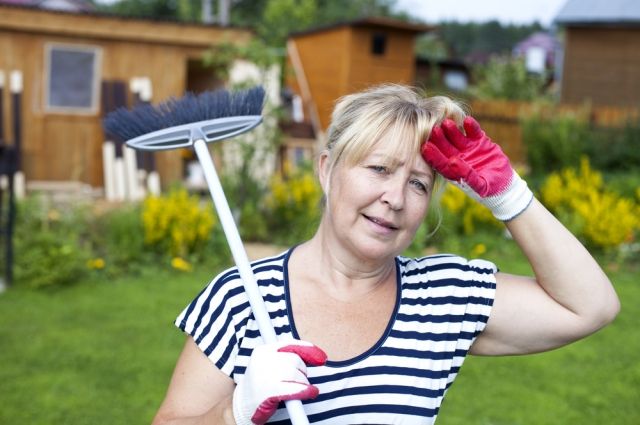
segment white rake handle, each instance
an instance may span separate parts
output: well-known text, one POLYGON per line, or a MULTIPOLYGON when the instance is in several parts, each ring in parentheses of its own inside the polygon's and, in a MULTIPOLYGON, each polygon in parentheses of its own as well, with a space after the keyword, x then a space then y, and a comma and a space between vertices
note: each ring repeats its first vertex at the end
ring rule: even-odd
MULTIPOLYGON (((201 166, 228 243, 248 297, 251 308, 258 325, 260 333, 265 343, 272 343, 277 342, 277 338, 254 276, 237 228, 205 141, 201 138, 194 142, 193 146, 201 166)), ((291 400, 284 402, 293 425, 305 425, 309 423, 300 400, 291 400)))

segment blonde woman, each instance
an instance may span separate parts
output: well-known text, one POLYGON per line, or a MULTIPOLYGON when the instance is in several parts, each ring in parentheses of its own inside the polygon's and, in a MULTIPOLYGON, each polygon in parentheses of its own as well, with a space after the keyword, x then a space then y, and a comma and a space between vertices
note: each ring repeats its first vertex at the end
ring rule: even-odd
POLYGON ((585 248, 538 202, 499 148, 457 104, 445 97, 424 98, 407 86, 383 85, 341 98, 334 109, 326 147, 318 159, 318 176, 327 202, 315 236, 277 256, 253 262, 253 268, 280 342, 266 346, 261 340, 237 271, 232 268, 218 275, 179 316, 175 324, 188 335, 164 401, 155 419, 155 424, 235 424, 290 423, 281 400, 302 399, 311 424, 434 424, 445 393, 454 380, 467 354, 486 355, 528 354, 557 348, 593 333, 613 320, 619 309, 619 301, 607 277, 585 248), (534 277, 504 274, 491 262, 443 254, 417 258, 401 257, 425 217, 440 175, 457 185, 501 219, 533 267, 534 277))

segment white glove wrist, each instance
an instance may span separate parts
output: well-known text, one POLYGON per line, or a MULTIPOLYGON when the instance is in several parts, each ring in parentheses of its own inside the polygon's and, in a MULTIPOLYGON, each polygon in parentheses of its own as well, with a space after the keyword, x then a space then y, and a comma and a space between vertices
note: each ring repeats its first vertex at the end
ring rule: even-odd
POLYGON ((250 418, 251 418, 253 413, 250 407, 245 406, 242 401, 246 399, 246 397, 242 392, 244 386, 242 382, 236 386, 234 391, 232 400, 233 414, 236 425, 253 425, 253 423, 250 418))
POLYGON ((514 171, 512 177, 506 188, 498 194, 482 198, 464 182, 453 182, 469 196, 489 208, 494 216, 501 221, 509 221, 516 217, 526 209, 530 204, 533 198, 533 193, 528 187, 526 182, 514 171))

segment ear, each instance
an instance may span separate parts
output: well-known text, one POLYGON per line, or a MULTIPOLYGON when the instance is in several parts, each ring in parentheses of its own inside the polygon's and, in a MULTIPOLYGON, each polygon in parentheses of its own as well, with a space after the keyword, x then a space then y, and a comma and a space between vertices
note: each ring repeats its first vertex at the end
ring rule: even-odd
POLYGON ((329 183, 329 153, 326 149, 320 153, 318 160, 318 178, 324 193, 326 196, 329 183))

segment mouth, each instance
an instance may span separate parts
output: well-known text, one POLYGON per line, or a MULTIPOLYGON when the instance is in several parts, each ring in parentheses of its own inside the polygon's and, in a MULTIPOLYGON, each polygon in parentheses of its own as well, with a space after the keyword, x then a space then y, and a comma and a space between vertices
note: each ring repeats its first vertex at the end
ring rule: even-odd
POLYGON ((390 230, 398 230, 399 228, 392 223, 378 217, 368 216, 364 214, 363 215, 364 217, 371 222, 379 226, 386 228, 390 230))

